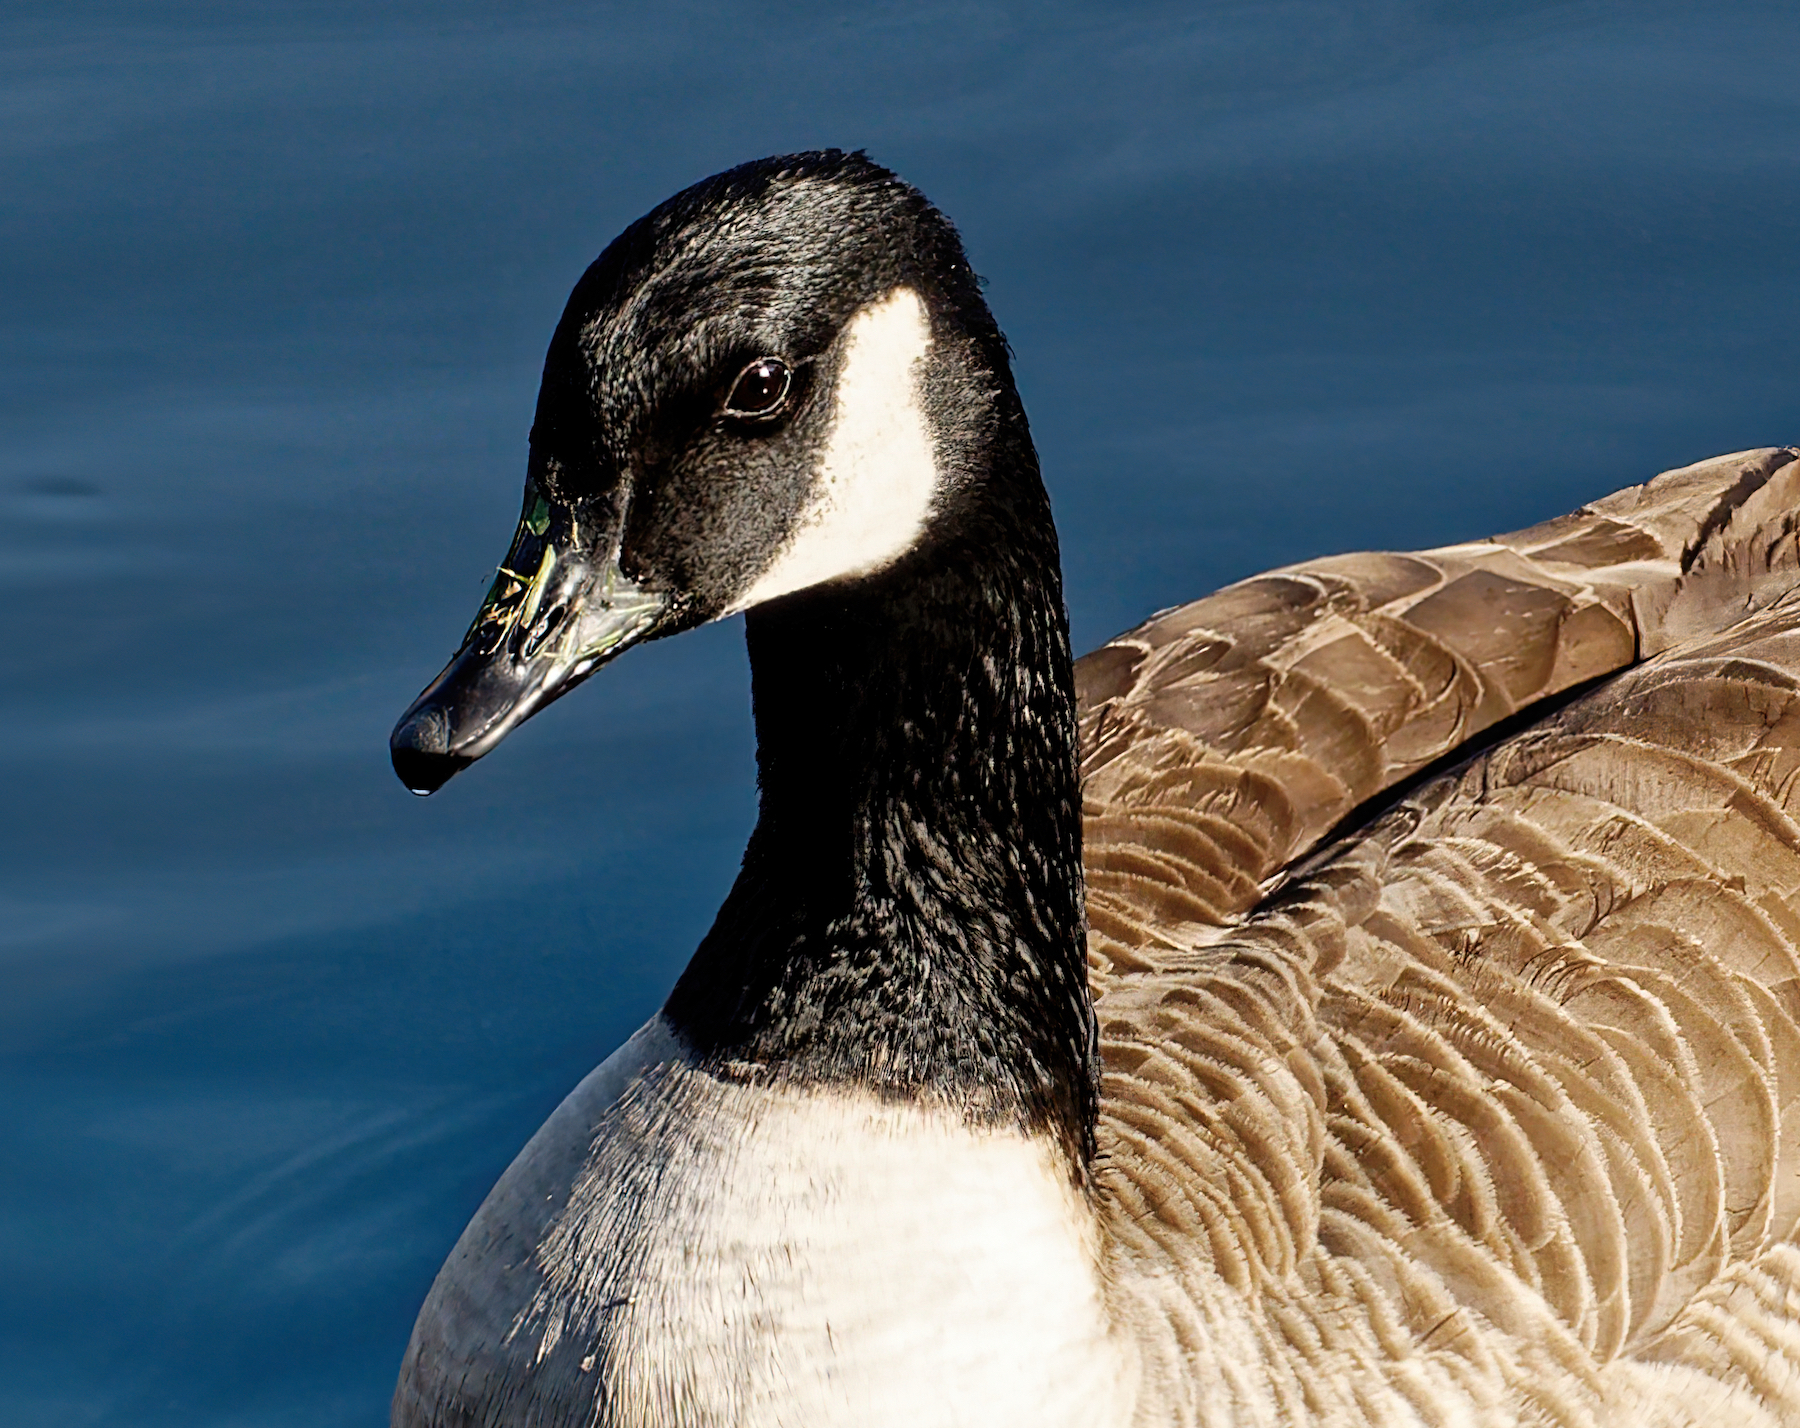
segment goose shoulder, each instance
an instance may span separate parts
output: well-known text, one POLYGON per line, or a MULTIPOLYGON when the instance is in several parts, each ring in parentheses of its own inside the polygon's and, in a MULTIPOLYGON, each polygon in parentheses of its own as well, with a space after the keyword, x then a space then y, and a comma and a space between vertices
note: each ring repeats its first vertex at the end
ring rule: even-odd
MULTIPOLYGON (((1658 479, 1696 494, 1681 516, 1636 526, 1677 553, 1581 568, 1509 536, 1488 556, 1517 588, 1554 594, 1564 613, 1517 628, 1539 691, 1599 674, 1566 632, 1581 608, 1602 608, 1654 654, 1410 792, 1360 835, 1326 847, 1234 926, 1144 955, 1118 952, 1097 980, 1104 1064, 1099 1185, 1121 1307, 1167 1386, 1172 1421, 1208 1421, 1181 1366, 1192 1344, 1261 1346, 1208 1368, 1234 1383, 1244 1420, 1324 1397, 1353 1419, 1361 1378, 1487 1382, 1496 1404, 1526 1385, 1559 1421, 1583 1421, 1584 1404, 1633 1405, 1634 1421, 1792 1421, 1800 1410, 1791 1314, 1800 1290, 1800 909, 1800 611, 1793 537, 1777 514, 1800 470, 1785 450, 1732 458, 1658 479)), ((1334 588, 1316 565, 1272 578, 1345 591, 1324 646, 1426 625, 1416 592, 1376 603, 1375 563, 1337 562, 1357 575, 1334 588)), ((1334 747, 1307 721, 1267 721, 1290 736, 1282 761, 1236 730, 1196 757, 1275 782, 1291 763, 1325 766, 1334 747)), ((1516 696, 1469 654, 1490 632, 1476 619, 1440 630, 1437 646, 1463 688, 1460 718, 1476 727, 1516 696)), ((1419 753, 1382 754, 1364 683, 1313 679, 1338 691, 1375 774, 1295 826, 1319 828, 1419 753)), ((1656 481, 1545 528, 1601 549, 1592 534, 1620 508, 1666 512, 1656 481)), ((1304 622, 1236 625, 1274 685, 1304 622)), ((1455 550, 1416 559, 1444 591, 1467 577, 1455 550)), ((1623 641, 1588 645, 1603 658, 1631 658, 1623 641)), ((1102 771, 1142 756, 1125 748, 1102 771)))

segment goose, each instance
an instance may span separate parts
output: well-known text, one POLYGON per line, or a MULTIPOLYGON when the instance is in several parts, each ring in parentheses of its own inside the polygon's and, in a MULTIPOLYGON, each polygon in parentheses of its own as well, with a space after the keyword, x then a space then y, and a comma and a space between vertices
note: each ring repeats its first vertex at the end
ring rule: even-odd
POLYGON ((548 347, 516 537, 458 652, 396 725, 391 758, 407 787, 429 793, 627 647, 742 612, 751 667, 760 804, 738 879, 661 1011, 576 1087, 505 1172, 452 1251, 419 1313, 392 1403, 395 1428, 1022 1425, 1775 1425, 1800 1417, 1800 452, 1757 449, 1674 470, 1525 531, 1421 553, 1334 555, 1234 584, 1071 660, 1054 524, 1005 344, 949 220, 867 156, 830 150, 756 161, 694 185, 629 227, 580 278, 548 347))

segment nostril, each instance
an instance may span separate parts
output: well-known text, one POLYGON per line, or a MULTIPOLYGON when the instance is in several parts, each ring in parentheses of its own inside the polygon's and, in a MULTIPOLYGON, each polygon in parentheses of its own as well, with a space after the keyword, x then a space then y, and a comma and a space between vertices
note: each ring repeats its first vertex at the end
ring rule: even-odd
POLYGON ((523 658, 534 657, 542 647, 558 630, 568 614, 567 604, 558 604, 542 616, 527 638, 522 649, 523 658))

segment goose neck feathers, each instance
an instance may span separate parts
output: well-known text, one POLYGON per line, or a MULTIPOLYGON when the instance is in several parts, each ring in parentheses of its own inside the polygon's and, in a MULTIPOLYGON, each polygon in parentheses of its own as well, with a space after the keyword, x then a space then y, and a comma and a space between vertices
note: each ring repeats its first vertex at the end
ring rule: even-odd
POLYGON ((1096 1080, 1093 1020, 1086 982, 1074 696, 1054 537, 1036 468, 1018 464, 975 485, 949 534, 930 540, 876 579, 796 595, 750 613, 749 626, 762 809, 736 885, 666 1007, 671 1023, 707 1056, 784 1076, 939 1099, 975 1118, 1055 1131, 1081 1167, 1091 1146, 1096 1080))

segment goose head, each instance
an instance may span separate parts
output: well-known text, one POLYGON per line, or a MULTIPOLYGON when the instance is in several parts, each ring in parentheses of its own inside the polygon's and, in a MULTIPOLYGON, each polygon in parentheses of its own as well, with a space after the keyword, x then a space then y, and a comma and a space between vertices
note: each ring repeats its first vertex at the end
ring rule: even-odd
POLYGON ((414 793, 431 793, 540 709, 631 646, 820 587, 867 581, 927 544, 989 481, 991 448, 1009 435, 1030 451, 1002 340, 950 224, 914 190, 861 155, 830 151, 752 162, 685 190, 625 230, 575 286, 549 347, 533 426, 521 518, 510 549, 456 655, 400 719, 390 742, 395 773, 414 793))

